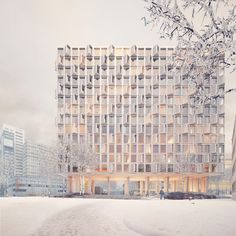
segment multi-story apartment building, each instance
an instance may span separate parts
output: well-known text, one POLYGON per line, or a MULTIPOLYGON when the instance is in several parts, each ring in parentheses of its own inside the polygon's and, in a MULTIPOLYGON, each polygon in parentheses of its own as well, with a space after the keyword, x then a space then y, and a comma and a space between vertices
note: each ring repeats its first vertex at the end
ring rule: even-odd
POLYGON ((0 196, 8 196, 15 195, 19 196, 36 195, 49 195, 47 194, 57 195, 62 194, 62 190, 66 188, 63 184, 63 177, 57 175, 57 159, 55 153, 55 149, 44 145, 34 143, 29 140, 25 141, 25 137, 24 130, 8 125, 4 124, 0 132, 0 196))
POLYGON ((235 201, 236 199, 236 117, 235 115, 234 130, 233 128, 232 144, 232 197, 235 201))
MULTIPOLYGON (((63 143, 65 139, 72 145, 91 145, 94 152, 99 159, 99 164, 95 173, 87 174, 85 180, 86 191, 94 193, 123 194, 145 194, 158 193, 160 188, 164 187, 166 191, 207 191, 208 177, 221 174, 224 170, 224 96, 220 97, 215 104, 209 104, 196 106, 194 99, 195 90, 189 81, 171 70, 171 63, 175 58, 173 53, 174 49, 169 47, 119 47, 89 47, 70 47, 58 48, 57 62, 56 66, 57 74, 57 88, 58 110, 57 122, 58 130, 58 140, 63 143)), ((205 80, 202 85, 211 95, 224 90, 224 70, 219 68, 211 81, 205 80)), ((69 162, 68 167, 70 178, 69 191, 78 191, 80 179, 78 174, 73 172, 75 163, 69 162)))
POLYGON ((24 132, 22 129, 16 128, 12 126, 4 124, 2 127, 1 132, 1 147, 2 151, 1 156, 1 162, 2 168, 1 166, 2 172, 1 170, 2 188, 2 194, 5 195, 11 195, 13 191, 14 181, 15 176, 22 176, 23 174, 24 152, 24 132))
POLYGON ((24 166, 24 176, 16 178, 16 182, 15 191, 20 195, 26 196, 27 195, 60 195, 66 187, 63 184, 63 177, 58 176, 57 167, 57 157, 55 154, 55 148, 40 144, 37 144, 29 140, 26 140, 24 148, 24 157, 25 161, 24 166))

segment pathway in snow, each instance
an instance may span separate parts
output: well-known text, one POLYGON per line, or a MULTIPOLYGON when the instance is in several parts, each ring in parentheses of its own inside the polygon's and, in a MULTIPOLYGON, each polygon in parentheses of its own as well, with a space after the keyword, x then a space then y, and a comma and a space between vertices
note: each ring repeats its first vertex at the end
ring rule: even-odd
POLYGON ((119 220, 115 220, 111 217, 109 217, 109 212, 109 207, 104 205, 104 201, 98 201, 98 202, 76 207, 72 209, 69 209, 55 216, 50 219, 35 233, 31 236, 77 236, 77 235, 84 236, 92 235, 101 236, 107 235, 112 236, 138 235, 137 233, 133 232, 127 228, 120 218, 119 220))

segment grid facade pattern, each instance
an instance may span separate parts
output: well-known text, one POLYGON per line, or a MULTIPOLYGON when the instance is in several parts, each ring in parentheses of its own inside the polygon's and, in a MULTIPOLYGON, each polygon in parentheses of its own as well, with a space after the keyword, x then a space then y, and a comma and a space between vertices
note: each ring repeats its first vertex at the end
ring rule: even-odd
MULTIPOLYGON (((194 103, 194 89, 188 80, 170 70, 174 59, 174 48, 153 46, 153 48, 132 46, 131 48, 117 48, 113 46, 92 48, 90 45, 86 47, 72 48, 68 46, 58 49, 56 65, 57 75, 57 85, 56 96, 58 100, 58 113, 57 117, 58 137, 59 141, 69 140, 71 145, 79 143, 89 143, 100 160, 97 172, 120 173, 184 173, 212 175, 222 173, 224 169, 224 97, 219 97, 215 104, 209 104, 198 106, 194 103)), ((203 86, 211 95, 224 90, 224 70, 219 68, 211 81, 204 81, 203 86)), ((73 165, 68 170, 73 171, 73 165)))

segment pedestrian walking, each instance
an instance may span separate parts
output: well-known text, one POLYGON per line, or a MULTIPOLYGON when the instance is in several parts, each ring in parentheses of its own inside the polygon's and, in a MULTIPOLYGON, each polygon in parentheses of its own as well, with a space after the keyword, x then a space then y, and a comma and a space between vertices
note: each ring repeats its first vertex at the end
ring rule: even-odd
POLYGON ((163 199, 164 201, 165 197, 164 199, 165 192, 164 194, 164 189, 162 188, 159 193, 160 195, 160 199, 162 200, 163 199))

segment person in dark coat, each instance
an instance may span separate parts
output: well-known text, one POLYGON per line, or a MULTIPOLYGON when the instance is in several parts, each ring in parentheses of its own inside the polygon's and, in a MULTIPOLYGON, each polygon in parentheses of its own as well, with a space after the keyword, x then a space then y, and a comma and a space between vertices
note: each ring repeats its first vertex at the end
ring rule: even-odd
POLYGON ((162 200, 163 199, 164 201, 164 194, 165 196, 164 189, 162 188, 159 193, 160 195, 160 199, 162 200))

